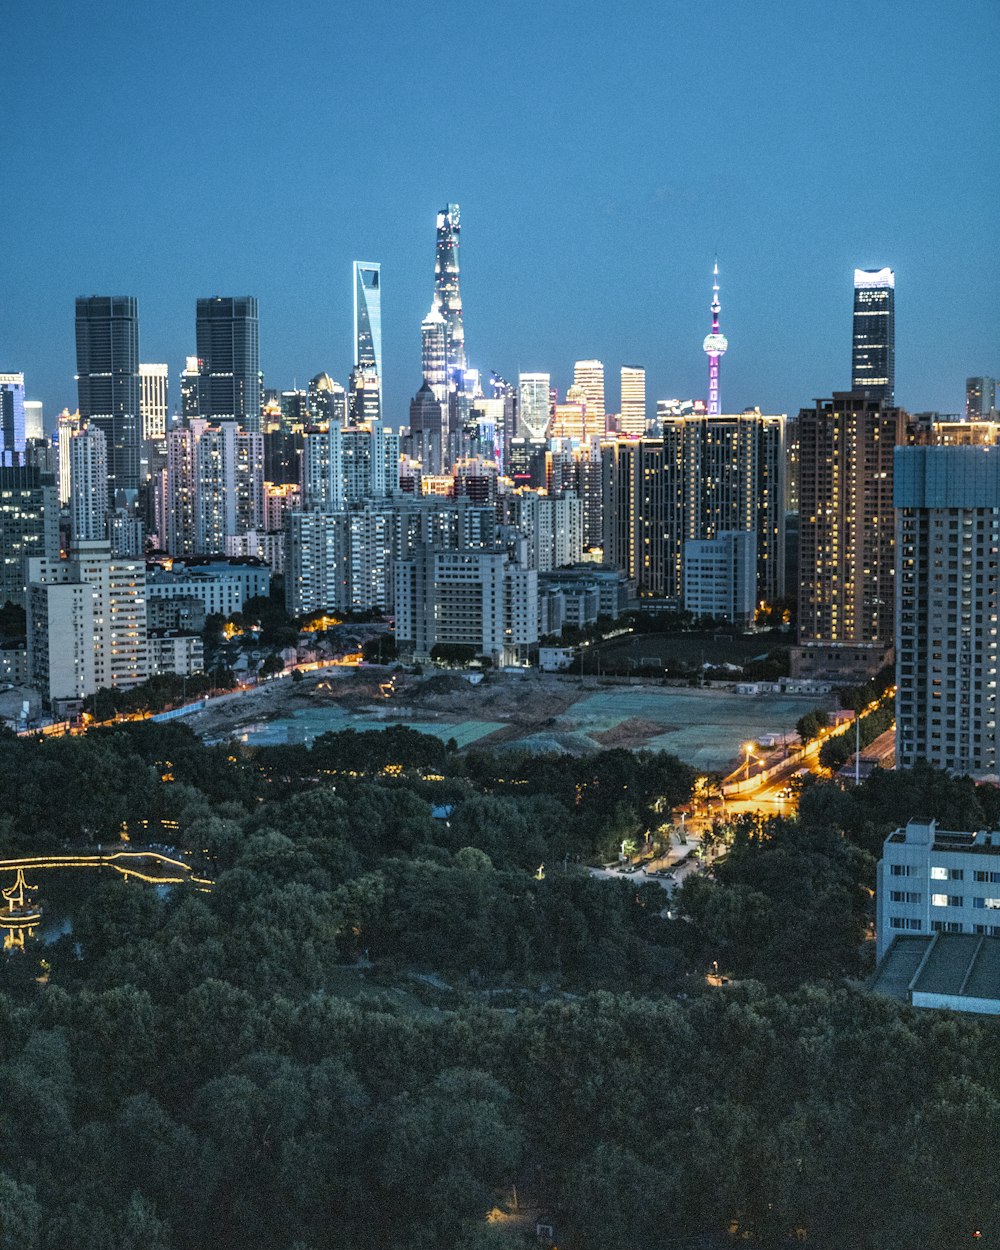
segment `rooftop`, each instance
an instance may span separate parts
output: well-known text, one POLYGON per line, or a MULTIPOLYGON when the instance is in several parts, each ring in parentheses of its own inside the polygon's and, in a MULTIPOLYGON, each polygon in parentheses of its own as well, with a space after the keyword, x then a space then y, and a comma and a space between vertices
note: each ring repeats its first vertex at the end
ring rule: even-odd
POLYGON ((912 1002, 913 994, 945 996, 969 1002, 968 1011, 979 1010, 976 1004, 991 1000, 1000 1005, 1000 937, 961 933, 937 933, 930 935, 896 937, 870 982, 870 989, 903 1002, 912 1002))

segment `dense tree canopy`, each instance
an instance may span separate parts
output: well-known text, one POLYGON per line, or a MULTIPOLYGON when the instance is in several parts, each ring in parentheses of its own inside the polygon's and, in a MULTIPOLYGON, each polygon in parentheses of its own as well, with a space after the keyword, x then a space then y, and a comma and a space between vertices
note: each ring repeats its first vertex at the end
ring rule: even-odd
POLYGON ((456 751, 410 730, 324 735, 313 748, 204 746, 183 725, 135 723, 63 740, 0 739, 1 834, 6 851, 115 839, 124 827, 135 845, 169 839, 192 851, 214 887, 165 891, 116 879, 51 887, 72 920, 72 934, 0 957, 0 1250, 211 1250, 492 1250, 522 1242, 486 1214, 512 1197, 554 1213, 561 1245, 584 1250, 658 1250, 676 1239, 738 1236, 745 1245, 777 1248, 796 1235, 822 1250, 970 1245, 974 1229, 999 1237, 995 1173, 1000 1137, 1000 1078, 992 1023, 910 1010, 861 991, 874 856, 887 830, 917 812, 954 824, 996 821, 996 792, 925 769, 876 776, 854 793, 808 784, 798 820, 739 820, 717 869, 684 885, 674 920, 659 884, 596 879, 582 866, 628 827, 640 838, 690 793, 691 772, 669 756, 613 751, 579 759, 456 751), (705 982, 714 960, 732 981, 720 989, 705 982))

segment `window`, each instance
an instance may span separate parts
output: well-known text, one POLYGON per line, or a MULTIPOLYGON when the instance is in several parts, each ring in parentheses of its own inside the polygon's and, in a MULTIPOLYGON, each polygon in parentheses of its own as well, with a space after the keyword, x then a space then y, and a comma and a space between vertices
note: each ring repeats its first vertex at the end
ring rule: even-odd
POLYGON ((973 907, 977 909, 983 909, 1000 910, 1000 898, 993 898, 977 897, 973 899, 973 907))
POLYGON ((922 900, 922 894, 910 891, 890 891, 890 900, 894 902, 913 903, 920 903, 922 900))
POLYGON ((1000 872, 996 872, 979 870, 974 870, 973 875, 974 881, 985 883, 996 883, 1000 882, 1000 872))
POLYGON ((890 927, 897 930, 919 931, 921 928, 921 920, 916 918, 902 917, 892 917, 890 920, 890 927))
POLYGON ((934 906, 942 907, 947 905, 948 901, 948 895, 935 893, 931 895, 931 904, 934 906))
POLYGON ((912 865, 894 864, 891 867, 891 875, 896 876, 909 876, 914 875, 914 868, 912 865))
POLYGON ((964 877, 964 870, 960 868, 947 868, 940 866, 932 866, 930 872, 931 878, 935 880, 962 880, 964 877))

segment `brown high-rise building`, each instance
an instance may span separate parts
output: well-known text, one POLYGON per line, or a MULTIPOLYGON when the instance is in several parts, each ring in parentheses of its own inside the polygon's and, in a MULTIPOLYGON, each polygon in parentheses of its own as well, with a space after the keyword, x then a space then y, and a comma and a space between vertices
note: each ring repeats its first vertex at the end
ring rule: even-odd
POLYGON ((814 408, 799 412, 799 646, 793 654, 793 675, 821 677, 848 684, 870 677, 890 659, 894 633, 895 576, 894 567, 893 449, 906 441, 906 413, 861 392, 834 392, 832 399, 817 400, 814 408))

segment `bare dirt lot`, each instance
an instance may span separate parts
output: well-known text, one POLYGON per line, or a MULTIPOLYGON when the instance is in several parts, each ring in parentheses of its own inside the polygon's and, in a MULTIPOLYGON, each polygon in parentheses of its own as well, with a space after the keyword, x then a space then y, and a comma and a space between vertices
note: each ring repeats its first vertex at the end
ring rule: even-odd
POLYGON ((530 671, 522 673, 489 673, 476 684, 456 672, 417 676, 373 667, 337 669, 311 674, 298 683, 284 678, 251 692, 229 696, 187 720, 194 730, 211 741, 231 737, 257 744, 309 743, 320 733, 351 728, 361 730, 401 724, 457 742, 458 747, 516 745, 535 751, 566 751, 576 754, 613 747, 666 750, 705 770, 723 769, 738 759, 744 741, 765 731, 785 731, 818 701, 786 696, 735 696, 731 688, 694 688, 638 681, 571 677, 530 671))

